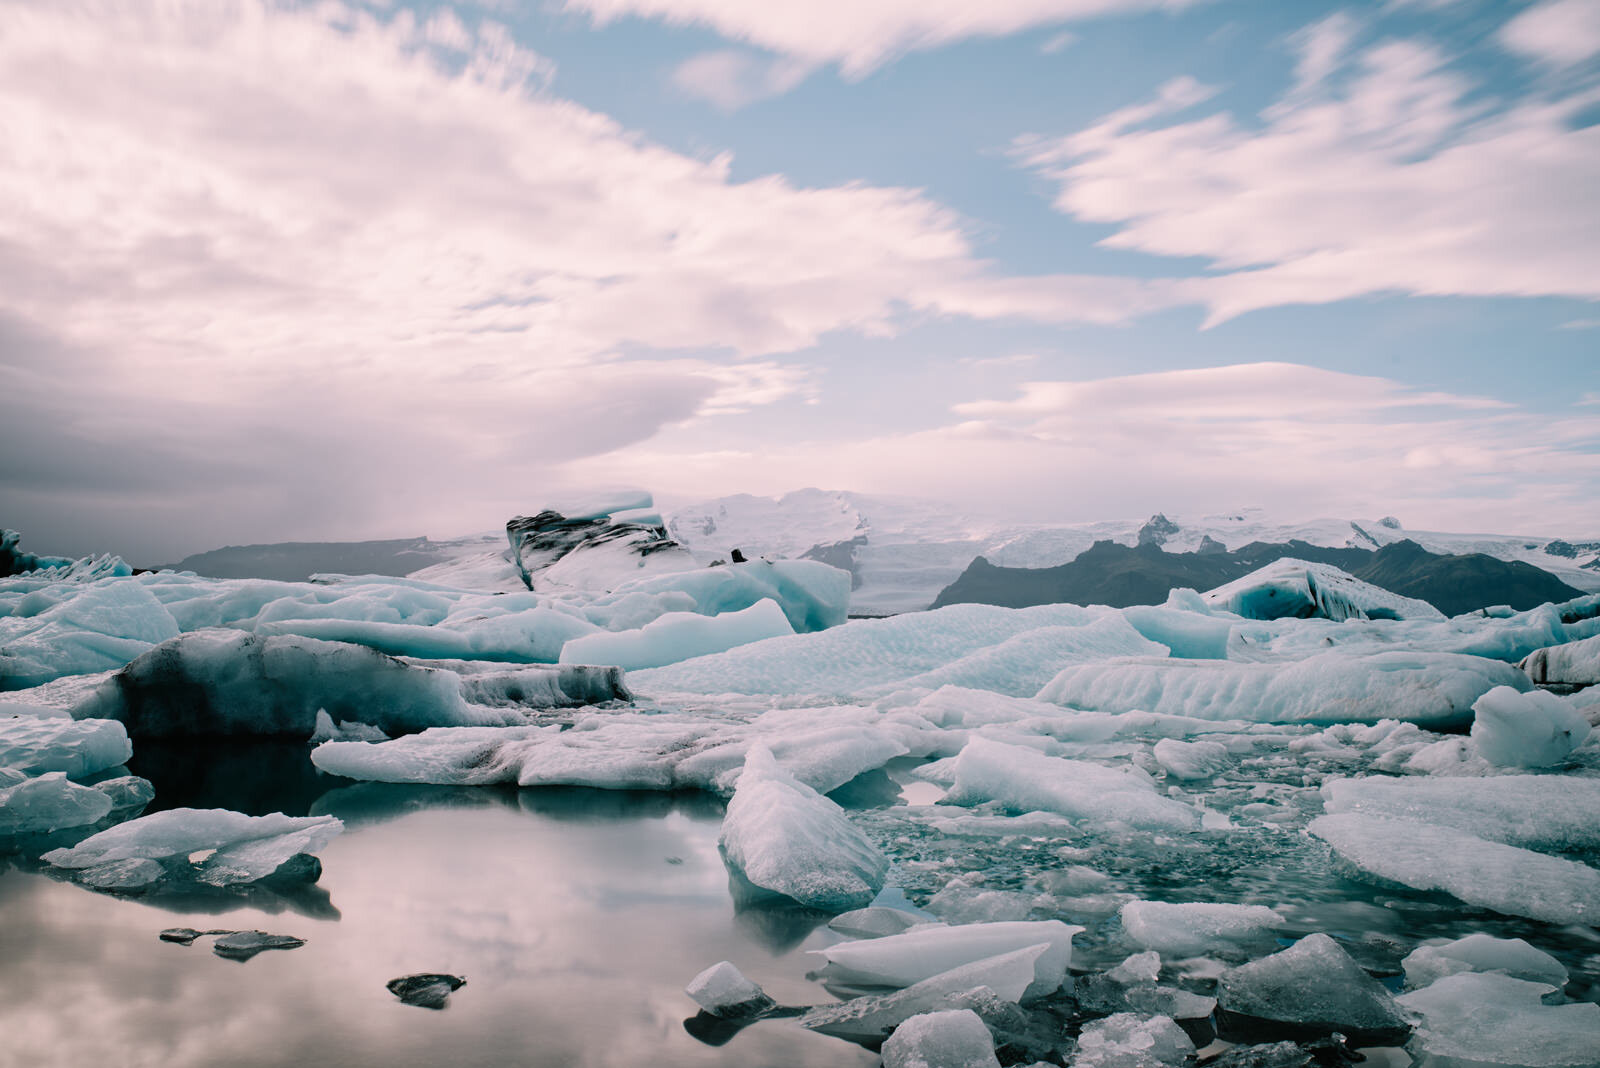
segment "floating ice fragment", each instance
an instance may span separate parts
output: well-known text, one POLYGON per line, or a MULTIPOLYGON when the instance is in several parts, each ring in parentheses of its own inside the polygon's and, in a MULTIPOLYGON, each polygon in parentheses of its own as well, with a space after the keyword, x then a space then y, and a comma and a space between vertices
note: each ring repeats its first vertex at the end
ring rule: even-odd
POLYGON ((46 833, 63 828, 80 827, 96 823, 112 811, 115 803, 106 792, 72 783, 60 771, 29 778, 9 769, 0 769, 0 835, 46 833))
POLYGON ((707 1012, 717 1016, 735 1018, 759 1015, 774 1006, 773 1000, 765 994, 761 987, 746 977, 730 961, 722 961, 697 975, 685 988, 685 992, 707 1012))
POLYGON ((901 909, 879 906, 871 906, 840 914, 829 921, 828 927, 838 933, 851 938, 878 938, 901 933, 912 927, 925 922, 921 917, 901 909))
POLYGON ((1457 940, 1420 946, 1401 961, 1408 987, 1424 987, 1445 976, 1467 972, 1498 972, 1526 981, 1548 983, 1558 988, 1565 986, 1569 975, 1566 968, 1556 959, 1519 938, 1500 939, 1481 932, 1457 940))
POLYGON ((1472 707, 1476 716, 1470 732, 1480 754, 1495 765, 1531 768, 1548 767, 1562 762, 1588 737, 1591 727, 1586 717, 1554 695, 1540 691, 1522 693, 1508 687, 1498 687, 1481 696, 1472 707))
POLYGON ((777 602, 764 598, 745 610, 710 616, 689 612, 666 613, 637 630, 614 632, 602 631, 569 640, 561 649, 559 661, 564 664, 610 664, 629 670, 657 667, 727 650, 761 640, 795 633, 777 602))
POLYGON ((1021 948, 1043 944, 1048 948, 1035 962, 1035 978, 1024 992, 1024 997, 1042 997, 1059 988, 1072 961, 1072 937, 1085 929, 1053 920, 919 927, 896 935, 842 943, 815 951, 829 962, 821 973, 826 980, 861 986, 906 987, 952 969, 1021 948))
POLYGON ((122 764, 132 756, 132 745, 122 724, 113 720, 101 719, 82 720, 30 717, 0 718, 0 765, 32 775, 48 772, 62 772, 71 777, 80 777, 122 764))
POLYGON ((995 1052, 993 1037, 982 1019, 969 1008, 918 1014, 901 1023, 882 1046, 883 1068, 1001 1068, 995 1052))
POLYGON ((1361 580, 1332 565, 1284 557, 1203 595, 1206 604, 1254 620, 1273 620, 1283 618, 1324 618, 1335 621, 1352 620, 1444 620, 1441 611, 1424 601, 1407 598, 1361 580))
POLYGON ((1541 1000, 1556 988, 1497 974, 1466 973, 1444 977, 1422 989, 1401 996, 1398 1003, 1421 1018, 1411 1048, 1428 1056, 1428 1064, 1452 1065, 1503 1065, 1527 1068, 1586 1068, 1600 1062, 1600 1006, 1592 1003, 1545 1005, 1541 1000))
POLYGON ((1225 972, 1219 980, 1218 1001, 1225 1033, 1270 1035, 1275 1032, 1282 1038, 1307 1037, 1338 1032, 1360 1045, 1394 1044, 1404 1040, 1411 1028, 1385 988, 1365 972, 1336 942, 1325 934, 1311 934, 1289 948, 1225 972))
POLYGON ((746 754, 744 769, 726 811, 719 842, 729 869, 756 887, 819 910, 839 912, 868 905, 882 887, 889 863, 836 804, 780 768, 769 749, 757 743, 746 754))
POLYGON ((179 808, 144 816, 97 833, 73 847, 54 850, 44 855, 44 861, 61 868, 86 869, 126 860, 165 861, 187 865, 189 855, 211 849, 215 851, 187 873, 200 881, 215 886, 252 882, 271 875, 298 854, 315 854, 343 829, 342 822, 332 817, 291 817, 281 814, 254 817, 231 811, 179 808))
POLYGON ((1077 1051, 1072 1063, 1075 1068, 1174 1068, 1186 1064, 1195 1052, 1195 1045, 1173 1019, 1165 1016, 1143 1017, 1130 1013, 1120 1013, 1087 1025, 1080 1034, 1077 1051))
POLYGON ((1202 954, 1256 938, 1285 923, 1284 917, 1272 909, 1262 906, 1209 903, 1170 903, 1151 901, 1134 901, 1123 905, 1120 914, 1125 932, 1138 944, 1165 954, 1178 956, 1202 954))
POLYGON ((1220 743, 1207 741, 1187 742, 1169 738, 1158 740, 1153 748, 1156 759, 1170 777, 1186 781, 1210 778, 1227 767, 1230 762, 1227 747, 1220 743))
POLYGON ((1478 779, 1404 778, 1381 776, 1328 780, 1322 788, 1327 811, 1420 821, 1447 827, 1497 842, 1538 849, 1571 850, 1600 850, 1600 822, 1593 817, 1600 809, 1600 779, 1560 775, 1507 775, 1478 779))

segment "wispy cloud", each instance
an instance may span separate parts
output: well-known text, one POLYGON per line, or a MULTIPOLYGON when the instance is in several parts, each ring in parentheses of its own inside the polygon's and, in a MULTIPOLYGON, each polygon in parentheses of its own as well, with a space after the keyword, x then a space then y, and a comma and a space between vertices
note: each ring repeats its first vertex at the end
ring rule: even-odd
POLYGON ((1218 112, 1175 123, 1159 121, 1199 102, 1193 82, 1173 82, 1150 104, 1125 108, 1075 136, 1022 139, 1015 150, 1020 161, 1057 183, 1056 208, 1079 218, 1117 228, 1101 244, 1166 256, 1202 257, 1217 271, 1179 287, 1184 294, 1210 305, 1212 323, 1258 308, 1295 303, 1319 303, 1382 292, 1434 295, 1600 297, 1600 217, 1593 211, 1593 190, 1600 187, 1600 128, 1574 121, 1600 101, 1596 89, 1524 99, 1498 112, 1487 111, 1476 84, 1454 71, 1433 45, 1391 39, 1350 54, 1353 25, 1337 15, 1297 37, 1300 54, 1296 87, 1252 122, 1218 112))
POLYGON ((686 94, 707 101, 723 112, 734 112, 761 100, 787 93, 806 78, 813 68, 804 62, 780 57, 764 56, 747 50, 721 49, 697 54, 678 66, 672 74, 673 83, 686 94))
POLYGON ((1558 68, 1572 67, 1600 53, 1600 4, 1592 0, 1545 0, 1528 8, 1505 25, 1499 38, 1507 48, 1541 63, 1558 68))

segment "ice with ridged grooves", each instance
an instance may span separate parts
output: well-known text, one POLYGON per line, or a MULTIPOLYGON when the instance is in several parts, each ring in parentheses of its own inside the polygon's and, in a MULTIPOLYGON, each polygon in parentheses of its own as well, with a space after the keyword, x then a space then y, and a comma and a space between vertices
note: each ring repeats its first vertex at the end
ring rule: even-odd
POLYGON ((298 853, 316 854, 344 828, 341 821, 331 816, 291 817, 278 813, 256 817, 228 810, 178 808, 150 814, 104 830, 71 847, 51 851, 43 855, 44 861, 64 869, 89 869, 130 860, 183 861, 196 852, 216 850, 193 868, 192 876, 203 883, 220 886, 252 882, 269 876, 298 853))
POLYGON ((905 987, 960 966, 1025 947, 1043 944, 1049 947, 1035 962, 1035 978, 1023 996, 1040 997, 1059 989, 1072 960, 1072 939, 1085 928, 1049 920, 979 923, 951 926, 928 926, 882 937, 841 943, 815 951, 828 962, 821 974, 827 979, 857 986, 905 987))
POLYGON ((1492 763, 1502 766, 1540 768, 1556 765, 1567 759, 1587 738, 1591 729, 1587 718, 1555 696, 1541 691, 1522 693, 1508 687, 1498 687, 1481 696, 1473 706, 1475 718, 1470 733, 1479 753, 1492 763))
POLYGON ((981 1018, 969 1008, 918 1014, 900 1024, 882 1046, 883 1068, 1001 1068, 995 1053, 993 1037, 981 1018))
POLYGON ((1284 557, 1202 595, 1206 605, 1250 619, 1269 620, 1284 618, 1324 618, 1338 622, 1346 620, 1444 620, 1443 614, 1425 601, 1403 597, 1352 576, 1336 566, 1284 557))
POLYGON ((568 640, 558 657, 561 663, 616 665, 628 670, 656 667, 716 653, 764 639, 792 635, 794 631, 778 603, 765 598, 746 609, 710 616, 688 612, 663 614, 637 630, 595 633, 568 640))
POLYGON ((1428 1064, 1473 1066, 1502 1065, 1523 1068, 1590 1068, 1600 1062, 1600 1006, 1592 1003, 1548 1005, 1541 1000, 1556 988, 1503 975, 1471 973, 1448 976, 1398 999, 1400 1005, 1421 1018, 1409 1048, 1429 1056, 1428 1064))
POLYGON ((1259 938, 1286 923, 1282 914, 1264 906, 1211 903, 1171 903, 1152 901, 1134 901, 1124 905, 1119 912, 1124 931, 1138 944, 1166 955, 1189 956, 1227 948, 1241 942, 1259 938))
POLYGON ((757 888, 820 910, 840 912, 868 905, 882 887, 889 862, 849 820, 842 808, 784 771, 764 745, 754 745, 746 755, 743 773, 728 805, 718 842, 729 869, 757 888))
POLYGON ((1523 690, 1532 687, 1524 674, 1508 664, 1459 654, 1399 651, 1368 653, 1334 650, 1291 663, 1169 659, 1109 661, 1065 669, 1038 693, 1038 699, 1072 707, 1112 713, 1137 710, 1195 717, 1286 723, 1376 722, 1381 719, 1400 719, 1438 730, 1468 726, 1473 702, 1497 685, 1523 690))
POLYGON ((114 720, 100 719, 79 720, 31 717, 0 717, 0 765, 33 775, 49 772, 62 772, 71 777, 81 777, 123 764, 132 756, 132 746, 123 724, 114 720))
POLYGON ((1495 842, 1464 832, 1429 823, 1348 813, 1321 816, 1309 824, 1310 833, 1326 841, 1344 859, 1370 876, 1420 890, 1440 890, 1472 905, 1552 923, 1593 925, 1600 922, 1600 871, 1581 863, 1495 842))

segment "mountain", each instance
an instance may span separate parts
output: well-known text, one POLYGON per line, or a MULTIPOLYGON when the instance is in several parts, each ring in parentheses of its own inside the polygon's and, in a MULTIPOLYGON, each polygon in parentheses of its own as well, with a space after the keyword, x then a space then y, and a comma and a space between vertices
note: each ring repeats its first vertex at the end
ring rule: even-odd
POLYGON ((160 569, 190 571, 212 578, 253 578, 302 582, 319 573, 364 574, 404 576, 448 558, 448 550, 443 546, 421 537, 384 540, 345 542, 295 542, 227 547, 193 555, 160 569))
POLYGON ((1504 561, 1484 554, 1454 555, 1433 553, 1406 539, 1375 549, 1321 547, 1297 540, 1278 544, 1257 542, 1235 551, 1171 553, 1148 541, 1131 547, 1106 540, 1098 542, 1068 564, 1046 568, 999 567, 980 557, 934 600, 933 607, 959 603, 985 603, 1017 608, 1050 603, 1103 604, 1119 607, 1162 603, 1172 588, 1212 589, 1284 557, 1334 565, 1359 579, 1398 594, 1426 601, 1448 616, 1505 603, 1520 611, 1547 602, 1560 602, 1583 594, 1553 575, 1520 561, 1504 561))

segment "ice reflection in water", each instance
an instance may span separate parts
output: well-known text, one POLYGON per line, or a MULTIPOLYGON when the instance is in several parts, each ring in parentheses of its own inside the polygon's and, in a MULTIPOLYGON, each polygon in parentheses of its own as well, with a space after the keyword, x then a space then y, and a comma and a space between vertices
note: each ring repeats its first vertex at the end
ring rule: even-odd
POLYGON ((684 1028, 696 1009, 681 987, 707 964, 728 958, 784 1003, 807 1004, 825 997, 804 975, 810 960, 798 949, 824 940, 818 915, 755 905, 736 911, 715 845, 722 805, 708 796, 559 789, 527 790, 356 785, 301 770, 304 746, 224 754, 225 771, 199 768, 193 750, 145 745, 134 770, 156 780, 159 806, 225 806, 253 812, 328 813, 344 819, 348 829, 323 852, 325 908, 268 912, 249 906, 224 913, 101 895, 26 870, 0 870, 0 1064, 233 1065, 828 1065, 873 1064, 873 1055, 778 1018, 708 1046, 684 1028), (306 946, 238 965, 198 948, 160 942, 158 931, 173 926, 255 928, 304 937, 306 946), (388 979, 416 972, 448 972, 470 980, 441 1013, 404 1006, 384 989, 388 979))

